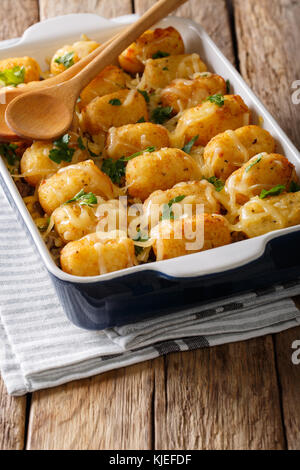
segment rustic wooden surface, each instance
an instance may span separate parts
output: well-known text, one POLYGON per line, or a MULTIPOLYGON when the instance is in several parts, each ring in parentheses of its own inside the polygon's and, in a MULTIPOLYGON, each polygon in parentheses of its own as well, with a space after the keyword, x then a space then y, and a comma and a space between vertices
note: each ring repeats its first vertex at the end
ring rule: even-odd
MULTIPOLYGON (((30 399, 8 397, 1 383, 0 387, 0 448, 5 449, 173 449, 300 449, 300 366, 294 366, 291 361, 293 340, 300 339, 300 327, 277 335, 205 350, 172 354, 167 357, 111 372, 89 379, 71 383, 54 389, 33 393, 30 399)), ((177 13, 200 22, 231 61, 239 64, 243 75, 291 137, 296 145, 300 146, 299 126, 300 122, 299 109, 291 103, 291 83, 300 77, 299 63, 293 53, 300 48, 300 2, 293 0, 233 0, 233 10, 226 0, 190 0, 188 4, 180 8, 177 13)), ((30 25, 38 20, 64 13, 79 12, 90 12, 109 17, 130 13, 134 11, 140 13, 155 0, 40 0, 12 0, 1 0, 0 20, 0 39, 18 36, 30 25)))

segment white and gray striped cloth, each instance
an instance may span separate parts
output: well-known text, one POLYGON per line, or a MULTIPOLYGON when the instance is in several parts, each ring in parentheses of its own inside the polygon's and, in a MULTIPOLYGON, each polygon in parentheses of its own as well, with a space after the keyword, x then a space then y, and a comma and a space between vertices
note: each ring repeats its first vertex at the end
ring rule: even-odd
POLYGON ((70 323, 64 313, 48 274, 29 236, 7 202, 0 186, 0 369, 9 394, 20 395, 40 389, 51 387, 76 379, 87 377, 113 369, 151 359, 170 352, 189 350, 248 339, 285 330, 300 324, 300 314, 291 297, 300 293, 300 280, 266 290, 247 293, 159 318, 100 332, 92 332, 81 330, 70 323))

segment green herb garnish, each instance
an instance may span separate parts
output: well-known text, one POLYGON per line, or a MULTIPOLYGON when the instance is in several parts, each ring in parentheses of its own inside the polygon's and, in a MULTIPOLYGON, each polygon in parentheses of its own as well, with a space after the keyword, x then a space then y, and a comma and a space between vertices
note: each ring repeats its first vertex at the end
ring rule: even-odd
POLYGON ((172 208, 173 204, 181 202, 186 196, 185 195, 181 195, 172 199, 167 203, 169 204, 164 204, 163 207, 162 213, 161 220, 174 220, 175 217, 172 208))
POLYGON ((213 177, 207 178, 207 181, 212 184, 213 184, 217 192, 219 192, 223 190, 224 186, 225 185, 223 181, 214 176, 213 177))
POLYGON ((109 101, 109 105, 110 104, 113 106, 120 106, 122 104, 120 100, 116 98, 112 99, 109 101))
POLYGON ((152 59, 156 59, 170 56, 170 53, 165 52, 158 50, 157 52, 152 55, 152 59))
POLYGON ((269 190, 267 190, 263 189, 259 197, 261 199, 263 199, 269 196, 273 196, 280 195, 284 190, 285 192, 286 188, 285 186, 279 184, 269 190))
POLYGON ((288 192, 293 193, 300 191, 300 186, 297 182, 293 181, 292 181, 290 185, 289 190, 288 192))
POLYGON ((149 93, 148 95, 147 91, 138 89, 137 90, 144 98, 147 104, 148 103, 150 102, 149 93))
POLYGON ((64 203, 64 204, 68 204, 73 202, 77 202, 81 205, 86 205, 91 206, 97 204, 97 197, 92 192, 88 193, 85 192, 83 188, 82 190, 71 199, 64 203))
POLYGON ((147 147, 145 150, 137 152, 127 157, 122 156, 120 159, 116 160, 109 158, 103 160, 102 166, 101 170, 108 175, 111 179, 113 183, 120 183, 121 179, 125 176, 126 163, 131 160, 141 155, 145 152, 153 152, 156 150, 155 147, 147 147))
POLYGON ((128 161, 143 154, 143 153, 147 152, 151 153, 155 151, 156 149, 153 145, 152 147, 148 147, 144 150, 137 152, 127 157, 120 157, 124 160, 122 161, 128 161))
POLYGON ((14 166, 16 162, 19 158, 16 152, 16 150, 18 147, 18 145, 11 143, 1 143, 0 146, 0 155, 5 158, 10 166, 14 166))
POLYGON ((79 148, 82 150, 86 150, 86 148, 84 144, 83 143, 82 137, 80 136, 77 140, 79 148))
POLYGON ((245 171, 246 173, 250 171, 252 167, 260 162, 262 158, 262 155, 258 156, 258 158, 248 166, 247 166, 245 171))
POLYGON ((115 160, 111 158, 106 158, 108 159, 103 160, 101 170, 108 175, 111 179, 113 183, 120 183, 121 179, 125 176, 125 169, 126 165, 124 160, 123 158, 116 160, 115 160))
POLYGON ((227 79, 226 82, 226 94, 230 94, 231 87, 229 79, 227 79))
POLYGON ((138 123, 142 123, 146 122, 144 116, 143 116, 136 122, 138 123))
POLYGON ((64 55, 57 58, 56 58, 54 62, 63 65, 67 69, 74 65, 74 59, 75 51, 64 54, 64 55))
POLYGON ((60 164, 62 161, 71 162, 74 154, 75 153, 75 149, 68 146, 69 143, 71 138, 69 134, 65 134, 65 135, 60 138, 61 139, 55 140, 53 144, 55 148, 51 149, 49 153, 49 158, 56 163, 60 164))
POLYGON ((224 106, 225 102, 224 96, 220 94, 216 94, 207 98, 205 101, 210 101, 210 102, 215 104, 220 107, 224 106))
POLYGON ((4 86, 12 86, 16 87, 19 84, 24 83, 25 79, 25 67, 16 66, 10 69, 5 69, 4 71, 0 71, 0 81, 3 87, 4 86))
POLYGON ((192 148, 199 137, 199 135, 197 135, 191 139, 182 149, 184 152, 189 154, 192 148))
POLYGON ((151 117, 153 121, 157 124, 162 124, 169 119, 172 113, 173 109, 171 106, 163 107, 159 106, 153 110, 151 117))
POLYGON ((168 67, 166 67, 166 66, 161 69, 164 71, 168 71, 169 70, 168 67))

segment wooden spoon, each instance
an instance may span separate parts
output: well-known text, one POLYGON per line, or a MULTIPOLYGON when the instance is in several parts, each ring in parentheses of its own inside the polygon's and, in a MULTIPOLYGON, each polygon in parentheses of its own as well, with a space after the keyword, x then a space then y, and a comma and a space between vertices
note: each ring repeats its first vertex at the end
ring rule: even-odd
POLYGON ((65 71, 55 76, 42 81, 38 81, 30 82, 24 86, 20 86, 16 88, 12 87, 6 87, 0 90, 0 141, 16 141, 20 140, 20 136, 13 132, 11 128, 6 125, 5 115, 7 107, 15 98, 32 91, 39 90, 39 91, 64 82, 71 79, 76 75, 96 57, 100 53, 120 35, 118 34, 111 38, 105 43, 101 45, 84 58, 65 71))
POLYGON ((15 98, 8 106, 6 112, 6 121, 9 126, 16 134, 25 139, 46 140, 50 140, 58 137, 65 133, 70 127, 72 122, 76 102, 82 89, 86 87, 96 75, 115 60, 121 52, 133 42, 147 29, 188 0, 159 0, 135 23, 122 33, 109 45, 88 65, 80 72, 76 76, 65 82, 40 91, 39 90, 27 93, 25 95, 15 98))

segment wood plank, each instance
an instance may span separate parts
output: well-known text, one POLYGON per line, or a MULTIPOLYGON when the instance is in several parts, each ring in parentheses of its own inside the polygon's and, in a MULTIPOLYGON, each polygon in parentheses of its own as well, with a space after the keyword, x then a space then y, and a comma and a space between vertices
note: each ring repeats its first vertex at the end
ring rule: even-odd
POLYGON ((54 389, 37 392, 33 394, 30 417, 28 440, 28 449, 64 449, 68 450, 79 449, 107 450, 108 449, 137 450, 152 449, 153 398, 154 390, 155 370, 163 368, 163 358, 155 360, 110 372, 97 377, 71 383, 54 389))
POLYGON ((41 19, 43 19, 59 15, 63 15, 71 13, 94 13, 107 18, 110 18, 132 13, 132 4, 131 0, 60 0, 59 2, 56 0, 40 0, 40 13, 41 19))
MULTIPOLYGON (((252 0, 235 0, 234 2, 240 64, 242 73, 252 88, 264 102, 279 123, 291 138, 295 144, 300 149, 300 137, 299 133, 300 121, 300 105, 292 103, 292 83, 300 77, 300 64, 294 53, 300 49, 300 32, 299 28, 300 8, 300 3, 293 0, 262 0, 254 5, 252 0)), ((275 346, 283 410, 284 422, 288 447, 292 449, 300 449, 300 410, 298 405, 300 389, 300 366, 294 366, 291 362, 291 344, 296 339, 300 339, 300 328, 275 336, 275 346)))
POLYGON ((300 136, 299 132, 300 122, 300 105, 293 104, 291 99, 293 91, 292 83, 300 77, 300 61, 296 59, 295 52, 300 50, 300 32, 299 28, 300 10, 300 2, 292 0, 264 0, 253 2, 253 0, 234 0, 239 55, 241 72, 254 91, 266 105, 273 115, 295 144, 300 149, 300 136))
POLYGON ((0 40, 4 40, 21 36, 26 29, 33 24, 39 20, 39 13, 38 0, 14 0, 12 9, 12 4, 11 0, 1 0, 0 17, 0 40))
MULTIPOLYGON (((24 448, 25 419, 26 411, 26 397, 14 398, 9 396, 6 391, 4 384, 0 377, 0 450, 19 450, 24 448)), ((0 19, 0 40, 3 40, 21 36, 25 30, 39 19, 38 0, 14 0, 13 9, 11 0, 1 0, 0 19)))
POLYGON ((1 378, 0 379, 0 450, 22 450, 24 447, 25 421, 26 413, 26 397, 18 397, 18 398, 9 396, 6 391, 5 386, 1 378))
POLYGON ((156 378, 155 405, 156 416, 155 425, 155 434, 156 448, 161 450, 206 449, 210 450, 249 449, 284 449, 285 443, 281 420, 279 398, 274 363, 272 337, 269 337, 197 351, 170 355, 166 359, 165 376, 161 375, 156 378))
MULTIPOLYGON (((300 450, 300 414, 299 410, 300 396, 300 364, 294 364, 292 360, 292 356, 296 351, 300 350, 300 327, 279 334, 275 336, 275 347, 277 363, 282 399, 282 404, 287 442, 288 448, 291 450, 300 450)), ((298 305, 300 305, 300 298, 298 298, 298 305)), ((298 354, 297 358, 299 361, 300 354, 298 354)))
MULTIPOLYGON (((182 6, 173 14, 192 19, 200 24, 205 28, 207 32, 221 49, 229 60, 234 63, 234 54, 232 44, 232 40, 228 13, 225 0, 200 0, 189 0, 189 2, 182 6)), ((135 11, 140 14, 142 13, 155 3, 156 0, 135 0, 135 11)))

